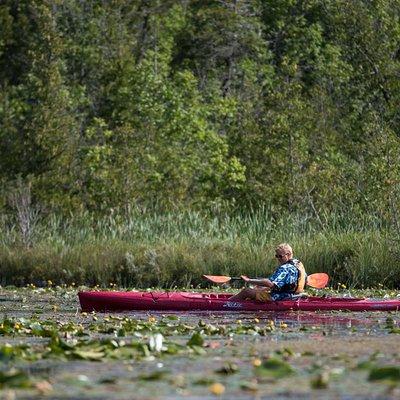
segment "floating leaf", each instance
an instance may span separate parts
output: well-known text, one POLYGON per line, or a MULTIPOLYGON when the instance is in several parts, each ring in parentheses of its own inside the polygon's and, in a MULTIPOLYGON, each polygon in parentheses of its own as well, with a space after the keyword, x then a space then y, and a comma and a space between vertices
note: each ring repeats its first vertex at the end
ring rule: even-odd
POLYGON ((385 366, 383 367, 379 367, 373 368, 370 372, 368 379, 371 381, 387 380, 388 381, 400 381, 400 367, 396 366, 385 366))
POLYGON ((233 374, 239 371, 237 364, 233 363, 225 363, 220 369, 216 370, 216 373, 225 374, 233 374))
MULTIPOLYGON (((107 351, 105 356, 112 359, 123 360, 128 360, 133 358, 138 355, 138 349, 127 346, 128 347, 120 347, 116 349, 107 351)), ((142 355, 141 351, 139 355, 142 355)))
POLYGON ((206 353, 205 349, 203 347, 195 345, 192 345, 191 347, 195 354, 200 355, 205 355, 206 353))
POLYGON ((359 362, 356 366, 357 369, 368 370, 374 368, 375 364, 369 360, 366 360, 359 362))
POLYGON ((175 343, 169 343, 168 341, 166 348, 163 348, 163 352, 167 354, 176 354, 184 350, 187 350, 186 346, 175 343))
POLYGON ((240 387, 241 389, 246 391, 255 392, 259 390, 259 386, 258 386, 257 382, 242 382, 240 385, 240 387))
POLYGON ((391 317, 387 317, 386 320, 386 328, 393 328, 395 323, 393 318, 391 317))
POLYGON ((195 385, 211 385, 215 383, 215 379, 207 376, 208 377, 203 377, 199 379, 194 382, 195 385))
POLYGON ((79 387, 90 387, 92 384, 88 376, 81 374, 77 375, 74 375, 68 376, 64 379, 64 383, 68 385, 79 387))
POLYGON ((138 346, 139 351, 140 350, 144 357, 148 357, 150 356, 150 352, 149 348, 146 344, 142 344, 138 346))
POLYGON ((263 361, 261 365, 257 367, 255 367, 255 371, 258 376, 274 378, 281 378, 291 374, 295 371, 291 366, 291 365, 284 361, 276 358, 270 358, 263 361))
POLYGON ((50 352, 50 353, 57 354, 64 354, 66 350, 74 350, 74 344, 67 343, 67 342, 62 339, 58 336, 53 336, 49 344, 50 352))
POLYGON ((29 345, 25 344, 13 345, 7 343, 0 347, 0 361, 5 361, 17 359, 23 359, 34 360, 37 358, 35 354, 33 354, 29 345))
POLYGON ((187 345, 191 346, 195 345, 196 346, 203 346, 204 342, 204 338, 202 336, 199 332, 194 332, 189 341, 188 340, 187 345))
POLYGON ((329 384, 329 376, 328 372, 324 371, 313 378, 311 379, 310 384, 313 389, 324 389, 328 388, 329 384))
POLYGON ((205 327, 207 325, 205 321, 204 323, 204 321, 200 319, 198 322, 198 326, 201 327, 205 327))
POLYGON ((148 374, 144 374, 139 376, 139 380, 152 381, 164 379, 169 372, 170 371, 162 370, 157 370, 148 374))
POLYGON ((118 378, 116 377, 103 377, 105 378, 101 378, 99 381, 100 384, 115 384, 117 382, 118 378))
POLYGON ((284 357, 288 357, 295 356, 295 354, 293 350, 289 348, 283 348, 285 349, 275 352, 278 354, 284 357))
POLYGON ((301 326, 299 329, 299 331, 308 331, 309 329, 309 328, 305 326, 301 326))
POLYGON ((181 388, 187 387, 186 386, 186 380, 184 375, 182 374, 178 374, 176 375, 175 375, 169 379, 169 383, 176 387, 181 388))
POLYGON ((7 371, 0 371, 0 388, 6 387, 19 388, 28 388, 32 386, 32 383, 28 375, 22 371, 13 368, 7 371))
POLYGON ((122 328, 120 328, 119 330, 118 328, 117 335, 119 337, 125 337, 126 335, 126 330, 122 328))

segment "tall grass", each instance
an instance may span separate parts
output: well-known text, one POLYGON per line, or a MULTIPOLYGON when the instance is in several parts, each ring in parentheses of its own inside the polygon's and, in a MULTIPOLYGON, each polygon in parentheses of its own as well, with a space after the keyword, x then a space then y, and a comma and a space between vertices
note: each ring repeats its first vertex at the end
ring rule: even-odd
POLYGON ((340 282, 353 287, 370 287, 381 283, 391 288, 400 285, 400 246, 396 236, 378 217, 367 215, 357 215, 351 212, 326 215, 317 220, 310 215, 284 215, 277 219, 268 209, 263 208, 255 212, 231 215, 194 212, 166 213, 146 213, 135 210, 125 213, 113 213, 100 219, 88 213, 73 215, 67 218, 54 215, 43 217, 37 223, 30 239, 30 247, 22 240, 17 219, 3 215, 0 219, 0 279, 2 285, 10 284, 21 285, 29 283, 40 284, 49 280, 55 283, 98 285, 105 286, 112 282, 127 287, 139 287, 160 286, 167 287, 196 285, 204 283, 201 278, 202 274, 247 274, 251 276, 267 276, 275 269, 274 248, 279 242, 290 242, 294 248, 296 256, 302 259, 309 273, 323 271, 330 274, 333 284, 340 282))

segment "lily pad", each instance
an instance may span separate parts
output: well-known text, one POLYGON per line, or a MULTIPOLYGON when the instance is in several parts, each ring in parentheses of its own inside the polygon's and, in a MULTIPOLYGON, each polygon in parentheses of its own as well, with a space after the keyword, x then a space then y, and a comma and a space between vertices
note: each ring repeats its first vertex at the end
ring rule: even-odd
POLYGON ((179 320, 179 317, 175 315, 169 315, 165 317, 167 318, 166 319, 174 321, 179 320))
POLYGON ((396 366, 386 366, 382 367, 379 367, 373 368, 370 372, 368 379, 371 381, 390 381, 392 382, 397 381, 395 382, 400 381, 400 367, 396 366))
POLYGON ((204 342, 204 338, 202 336, 199 332, 195 332, 191 337, 187 343, 188 346, 203 346, 204 342))
POLYGON ((240 383, 240 388, 245 391, 253 392, 257 392, 259 390, 259 386, 258 386, 257 382, 247 382, 245 381, 240 383))
POLYGON ((260 366, 255 367, 255 374, 261 377, 274 378, 282 378, 291 374, 294 373, 293 367, 288 363, 280 359, 271 357, 263 361, 260 366))
POLYGON ((313 389, 324 389, 328 388, 329 384, 329 374, 325 371, 320 373, 311 379, 310 384, 313 389))
POLYGON ((105 357, 105 353, 103 351, 93 350, 76 350, 71 353, 71 354, 73 358, 81 359, 83 360, 98 361, 105 357))
POLYGON ((237 364, 233 363, 225 363, 220 369, 216 370, 217 373, 229 375, 229 374, 233 374, 239 371, 237 364))
POLYGON ((148 374, 144 374, 139 376, 140 381, 141 380, 148 381, 154 381, 163 379, 168 375, 169 371, 163 370, 157 370, 148 374))
POLYGON ((195 354, 200 355, 205 355, 206 353, 205 349, 203 347, 195 345, 192 345, 191 348, 195 354))
POLYGON ((363 360, 365 361, 360 361, 356 366, 355 368, 358 369, 365 370, 369 370, 375 367, 375 363, 369 360, 363 360))
POLYGON ((32 386, 32 383, 28 375, 23 371, 13 368, 7 371, 0 371, 0 388, 8 387, 17 388, 28 388, 32 386))
POLYGON ((217 381, 213 378, 208 376, 197 379, 192 383, 195 385, 205 385, 207 386, 215 383, 217 381))

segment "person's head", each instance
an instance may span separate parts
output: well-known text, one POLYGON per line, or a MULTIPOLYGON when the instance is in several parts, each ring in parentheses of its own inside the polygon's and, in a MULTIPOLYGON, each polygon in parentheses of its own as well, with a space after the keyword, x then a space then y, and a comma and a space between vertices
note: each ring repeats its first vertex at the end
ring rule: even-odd
POLYGON ((293 252, 292 248, 289 244, 285 243, 281 243, 283 244, 279 244, 275 250, 275 256, 277 259, 279 264, 283 264, 287 262, 291 259, 293 258, 293 252))

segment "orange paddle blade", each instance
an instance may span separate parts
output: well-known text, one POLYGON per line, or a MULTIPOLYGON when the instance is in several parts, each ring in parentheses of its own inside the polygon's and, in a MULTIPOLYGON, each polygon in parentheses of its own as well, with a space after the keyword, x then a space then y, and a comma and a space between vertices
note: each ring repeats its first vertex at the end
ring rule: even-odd
POLYGON ((324 288, 328 284, 329 278, 328 274, 324 273, 315 273, 308 276, 307 277, 307 282, 306 280, 307 285, 308 285, 315 288, 320 289, 324 288))
POLYGON ((219 276, 207 275, 203 275, 203 277, 204 277, 212 282, 221 284, 229 282, 231 279, 231 277, 227 276, 219 276))

